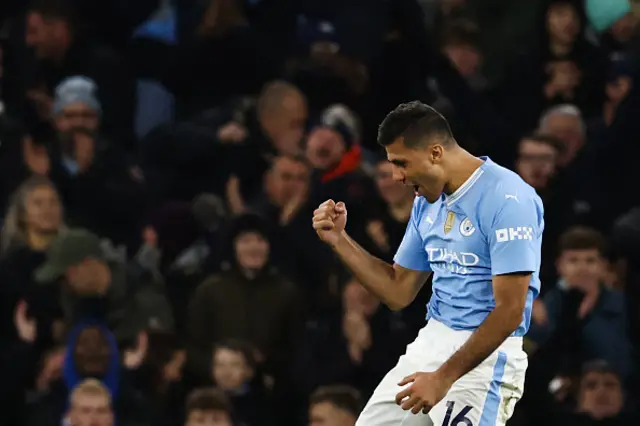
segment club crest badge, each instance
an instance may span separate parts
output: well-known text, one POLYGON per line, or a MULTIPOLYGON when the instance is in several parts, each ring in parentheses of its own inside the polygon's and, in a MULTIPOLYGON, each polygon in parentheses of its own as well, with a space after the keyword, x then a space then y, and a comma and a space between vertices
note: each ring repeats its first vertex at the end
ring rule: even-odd
POLYGON ((466 237, 470 236, 475 232, 475 228, 474 226, 468 218, 466 218, 461 222, 460 226, 459 231, 460 229, 460 234, 466 237))

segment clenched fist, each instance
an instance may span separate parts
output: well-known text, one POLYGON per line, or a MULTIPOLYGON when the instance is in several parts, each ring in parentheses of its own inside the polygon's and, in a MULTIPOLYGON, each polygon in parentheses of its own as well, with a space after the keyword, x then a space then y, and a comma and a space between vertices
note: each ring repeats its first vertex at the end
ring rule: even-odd
POLYGON ((319 237, 325 242, 331 245, 336 245, 342 236, 346 225, 347 217, 347 212, 345 204, 341 202, 336 203, 330 199, 321 204, 314 212, 313 221, 313 227, 316 231, 319 237))

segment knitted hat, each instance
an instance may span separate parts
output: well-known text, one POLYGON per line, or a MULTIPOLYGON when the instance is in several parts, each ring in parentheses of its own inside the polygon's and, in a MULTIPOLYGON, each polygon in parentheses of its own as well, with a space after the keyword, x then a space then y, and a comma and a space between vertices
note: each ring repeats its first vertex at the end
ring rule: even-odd
POLYGON ((82 76, 72 76, 64 80, 56 87, 53 108, 54 114, 59 114, 63 108, 75 103, 83 103, 99 113, 101 112, 101 106, 96 94, 97 87, 94 81, 89 78, 82 76))
POLYGON ((349 148, 355 143, 360 142, 360 132, 358 119, 354 112, 342 104, 335 104, 326 108, 321 114, 319 119, 311 126, 317 128, 322 127, 331 129, 341 135, 344 140, 346 146, 349 148))
POLYGON ((632 11, 629 0, 586 0, 585 6, 587 15, 591 24, 597 32, 602 32, 607 31, 617 21, 632 11))

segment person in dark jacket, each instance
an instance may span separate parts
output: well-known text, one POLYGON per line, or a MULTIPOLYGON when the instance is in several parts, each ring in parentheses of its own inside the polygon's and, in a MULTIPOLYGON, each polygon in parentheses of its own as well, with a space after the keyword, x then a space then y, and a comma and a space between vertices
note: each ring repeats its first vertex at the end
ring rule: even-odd
POLYGON ((192 355, 195 366, 201 373, 208 370, 211 347, 227 339, 243 339, 256 346, 266 371, 278 380, 288 364, 291 351, 295 342, 298 319, 298 293, 291 283, 282 276, 271 266, 269 258, 270 254, 269 229, 261 217, 251 214, 238 217, 232 226, 229 238, 230 251, 233 256, 227 269, 210 277, 199 286, 192 297, 188 311, 189 315, 186 329, 193 347, 192 355))
POLYGON ((173 317, 170 306, 164 294, 163 285, 145 273, 130 269, 118 262, 113 262, 106 258, 99 239, 96 235, 82 229, 71 229, 57 236, 47 251, 46 260, 35 272, 36 281, 45 285, 61 286, 61 304, 68 323, 75 323, 76 308, 87 295, 99 294, 106 305, 106 323, 114 332, 119 342, 133 342, 140 331, 147 329, 168 330, 173 329, 173 317))

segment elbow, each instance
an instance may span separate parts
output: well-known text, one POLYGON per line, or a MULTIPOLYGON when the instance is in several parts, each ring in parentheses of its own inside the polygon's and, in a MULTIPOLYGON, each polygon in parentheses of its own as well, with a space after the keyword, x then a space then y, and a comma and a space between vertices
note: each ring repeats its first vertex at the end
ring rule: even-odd
POLYGON ((505 328, 509 333, 513 333, 519 327, 522 322, 522 318, 524 313, 524 308, 520 309, 516 309, 512 308, 513 309, 505 309, 505 311, 503 319, 505 328))
POLYGON ((523 320, 524 310, 524 306, 506 306, 504 307, 497 307, 498 310, 502 312, 501 318, 505 328, 505 330, 511 333, 513 332, 519 327, 523 320))
POLYGON ((400 311, 407 307, 413 300, 413 298, 405 297, 395 297, 397 298, 387 300, 384 302, 390 310, 395 312, 400 311))

